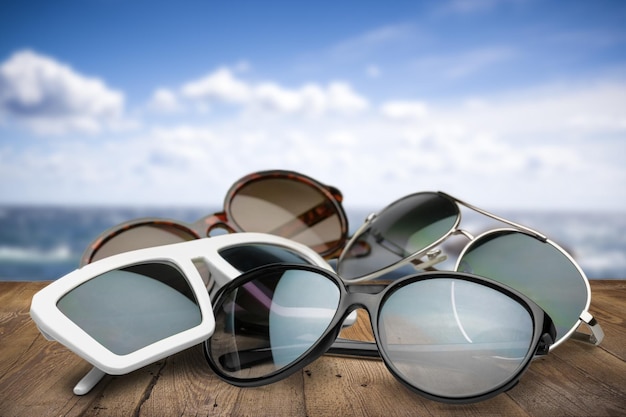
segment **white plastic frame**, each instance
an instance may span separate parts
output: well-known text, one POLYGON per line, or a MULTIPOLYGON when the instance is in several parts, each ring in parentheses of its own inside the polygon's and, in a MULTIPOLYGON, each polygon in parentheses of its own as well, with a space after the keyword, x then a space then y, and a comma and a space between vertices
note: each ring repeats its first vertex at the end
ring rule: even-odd
POLYGON ((292 250, 310 263, 332 271, 332 267, 318 254, 307 246, 279 236, 261 233, 238 233, 222 235, 185 242, 136 250, 111 256, 84 266, 58 279, 35 294, 31 302, 30 315, 46 339, 59 342, 95 367, 74 387, 75 395, 83 395, 89 392, 105 374, 123 375, 200 343, 212 335, 215 325, 210 298, 207 286, 219 288, 242 273, 220 256, 218 251, 230 247, 249 244, 268 244, 292 250), (146 262, 168 263, 177 267, 188 282, 197 300, 202 318, 201 323, 197 326, 159 341, 126 355, 117 355, 99 343, 61 312, 57 307, 58 301, 66 294, 78 286, 98 276, 110 271, 146 262), (194 262, 200 261, 208 268, 209 282, 204 281, 194 262))

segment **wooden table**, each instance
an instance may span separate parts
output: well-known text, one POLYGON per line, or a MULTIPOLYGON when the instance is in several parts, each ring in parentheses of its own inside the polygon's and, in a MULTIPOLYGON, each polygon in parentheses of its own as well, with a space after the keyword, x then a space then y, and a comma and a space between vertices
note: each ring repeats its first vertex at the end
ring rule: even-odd
MULTIPOLYGON (((197 346, 124 376, 106 377, 86 396, 74 396, 72 387, 92 367, 59 344, 45 340, 30 319, 29 308, 33 294, 47 284, 40 282, 0 282, 0 416, 132 416, 217 416, 226 415, 249 416, 346 416, 354 415, 461 416, 471 415, 524 416, 626 416, 626 280, 595 280, 591 283, 592 291, 591 311, 601 324, 606 334, 604 342, 598 347, 570 339, 544 358, 534 362, 519 384, 508 392, 486 401, 469 405, 451 405, 431 401, 409 391, 393 378, 380 361, 324 356, 303 370, 280 382, 259 388, 237 388, 219 380, 206 365, 201 347, 197 346)), ((358 323, 342 335, 365 340, 371 338, 367 317, 360 313, 358 323)))

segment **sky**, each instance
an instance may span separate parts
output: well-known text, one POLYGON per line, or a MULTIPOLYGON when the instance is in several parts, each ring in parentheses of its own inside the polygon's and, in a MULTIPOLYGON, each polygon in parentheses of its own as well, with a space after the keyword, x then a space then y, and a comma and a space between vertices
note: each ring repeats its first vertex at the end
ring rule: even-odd
POLYGON ((343 190, 345 208, 381 208, 406 194, 440 189, 486 209, 626 210, 626 1, 479 0, 399 1, 158 1, 87 0, 75 1, 0 0, 0 204, 22 204, 220 207, 230 185, 248 173, 269 169, 292 169, 343 190))

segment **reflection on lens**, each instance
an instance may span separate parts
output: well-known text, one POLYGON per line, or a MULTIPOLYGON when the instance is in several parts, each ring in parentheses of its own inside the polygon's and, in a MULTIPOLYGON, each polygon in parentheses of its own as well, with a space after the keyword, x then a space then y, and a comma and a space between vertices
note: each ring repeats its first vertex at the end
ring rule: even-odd
POLYGON ((501 292, 479 284, 459 279, 438 278, 411 283, 398 289, 385 299, 379 317, 380 342, 396 373, 409 384, 423 391, 434 395, 448 397, 471 397, 487 393, 504 384, 516 375, 529 351, 533 335, 533 321, 529 312, 519 303, 501 292))
POLYGON ((413 254, 423 250, 448 234, 455 226, 459 218, 459 211, 457 205, 449 199, 435 193, 418 193, 397 201, 382 211, 373 221, 370 227, 350 247, 346 247, 338 267, 338 274, 345 279, 352 279, 367 275, 387 267, 413 254))
POLYGON ((273 234, 289 238, 312 248, 321 253, 333 248, 342 237, 342 225, 336 208, 323 193, 308 184, 284 178, 269 178, 253 181, 239 189, 230 203, 230 213, 234 222, 243 230, 250 232, 260 232, 273 234))
POLYGON ((245 272, 258 267, 275 263, 308 264, 311 263, 296 252, 292 250, 274 245, 258 243, 260 244, 252 244, 238 245, 219 250, 219 254, 234 267, 241 272, 245 272))
POLYGON ((122 355, 128 354, 161 340, 197 326, 201 323, 200 309, 187 281, 175 267, 167 264, 155 263, 138 265, 105 273, 90 280, 72 290, 62 297, 57 304, 59 310, 94 339, 115 354, 122 355))
POLYGON ((566 335, 579 321, 580 314, 586 309, 589 295, 585 281, 581 273, 567 256, 554 246, 528 235, 515 231, 501 231, 485 235, 472 242, 461 257, 458 270, 464 272, 468 272, 496 280, 513 288, 526 295, 547 312, 552 319, 557 331, 556 343, 566 335))
POLYGON ((105 258, 113 255, 134 250, 188 241, 197 239, 197 237, 192 231, 179 227, 163 223, 151 223, 136 225, 122 231, 124 232, 115 235, 103 243, 92 256, 90 262, 105 258))
POLYGON ((328 327, 336 312, 340 295, 338 286, 326 277, 314 272, 294 269, 281 272, 267 272, 263 275, 233 289, 222 298, 225 302, 216 308, 216 329, 210 341, 209 353, 215 363, 225 374, 242 379, 266 376, 291 364, 316 343, 328 327))

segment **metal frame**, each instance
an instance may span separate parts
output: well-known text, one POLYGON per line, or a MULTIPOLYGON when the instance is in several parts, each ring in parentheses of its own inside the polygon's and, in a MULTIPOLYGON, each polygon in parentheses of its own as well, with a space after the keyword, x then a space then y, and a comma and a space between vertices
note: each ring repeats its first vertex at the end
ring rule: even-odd
POLYGON ((555 248, 565 256, 574 265, 583 281, 587 291, 585 308, 581 311, 579 319, 568 332, 557 340, 552 348, 557 346, 575 333, 581 323, 587 325, 591 331, 591 335, 580 333, 579 338, 596 345, 600 344, 604 337, 604 333, 601 327, 588 311, 591 299, 591 291, 588 279, 584 272, 571 255, 540 232, 496 215, 443 192, 423 192, 411 194, 393 202, 377 213, 371 214, 350 239, 347 243, 337 263, 337 268, 339 272, 342 260, 362 234, 368 230, 377 219, 384 215, 386 210, 398 203, 417 195, 424 194, 438 195, 456 205, 458 210, 456 221, 447 233, 419 252, 413 253, 392 264, 363 276, 345 281, 358 282, 368 281, 382 276, 406 264, 413 263, 416 269, 425 270, 446 259, 446 255, 434 249, 452 235, 461 235, 466 237, 469 241, 463 248, 456 261, 455 270, 459 269, 459 264, 464 254, 474 242, 491 234, 500 232, 504 230, 510 230, 530 236, 555 248), (514 229, 492 229, 478 236, 474 236, 469 232, 459 227, 462 217, 459 205, 463 206, 497 221, 505 223, 514 229), (427 255, 428 259, 420 260, 427 255))

